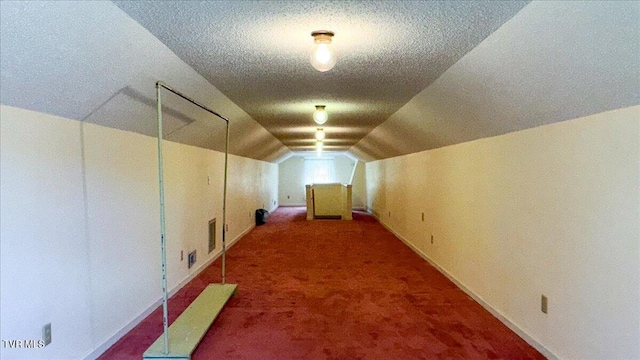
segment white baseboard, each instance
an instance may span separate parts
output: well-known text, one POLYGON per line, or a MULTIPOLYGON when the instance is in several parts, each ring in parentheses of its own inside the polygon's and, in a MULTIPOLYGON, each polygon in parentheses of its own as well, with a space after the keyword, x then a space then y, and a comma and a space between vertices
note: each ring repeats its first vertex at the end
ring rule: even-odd
POLYGON ((377 219, 379 223, 385 227, 389 231, 407 246, 420 256, 441 273, 488 311, 501 322, 514 332, 548 359, 559 360, 558 356, 539 342, 524 330, 519 327, 506 316, 492 306, 481 297, 473 292, 454 276, 445 269, 440 266, 425 253, 416 247, 386 224, 381 221, 370 209, 365 210, 377 219))
MULTIPOLYGON (((142 312, 131 321, 111 336, 104 342, 83 358, 86 360, 92 360, 96 359, 106 351, 121 338, 129 332, 143 320, 153 312, 156 308, 162 304, 162 299, 160 298, 142 312)), ((198 267, 182 281, 171 289, 168 294, 169 297, 173 296, 189 282, 195 278, 200 272, 210 265, 222 255, 221 251, 198 267)), ((226 249, 229 249, 245 235, 253 229, 256 225, 252 225, 231 241, 226 241, 226 249)))

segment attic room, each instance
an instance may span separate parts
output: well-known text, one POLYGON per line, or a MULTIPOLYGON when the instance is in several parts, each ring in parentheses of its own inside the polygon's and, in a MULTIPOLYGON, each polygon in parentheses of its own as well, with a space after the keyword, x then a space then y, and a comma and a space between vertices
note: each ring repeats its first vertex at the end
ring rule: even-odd
POLYGON ((163 332, 161 267, 166 262, 169 319, 173 321, 209 282, 221 282, 222 242, 226 239, 227 279, 238 288, 201 341, 192 359, 461 358, 640 359, 640 3, 636 1, 199 1, 2 1, 0 8, 0 359, 137 359, 163 332), (306 184, 326 182, 351 185, 353 221, 306 220, 306 184), (336 65, 320 72, 309 60, 315 31, 330 31, 336 65), (156 82, 160 81, 229 120, 228 154, 225 150, 225 124, 165 90, 163 106, 157 106, 156 82), (256 227, 256 209, 269 210, 267 223, 256 227), (161 232, 166 220, 166 260, 161 259, 161 232), (313 116, 323 106, 328 115, 321 124, 313 116), (157 108, 165 115, 159 134, 157 108))

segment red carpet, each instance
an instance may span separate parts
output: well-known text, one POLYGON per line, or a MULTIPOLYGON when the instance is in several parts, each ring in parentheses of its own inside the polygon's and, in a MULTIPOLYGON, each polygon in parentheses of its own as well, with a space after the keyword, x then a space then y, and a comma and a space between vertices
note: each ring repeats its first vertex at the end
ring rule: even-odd
MULTIPOLYGON (((238 283, 238 293, 229 302, 193 354, 193 359, 452 359, 541 359, 545 358, 501 323, 385 229, 373 218, 363 213, 354 213, 354 221, 323 220, 306 221, 304 208, 280 208, 270 216, 266 225, 255 228, 227 253, 227 283, 238 283)), ((142 354, 162 332, 161 313, 159 308, 107 351, 100 359, 141 359, 142 354)), ((220 263, 219 259, 170 299, 170 322, 178 316, 209 282, 220 282, 220 263)))

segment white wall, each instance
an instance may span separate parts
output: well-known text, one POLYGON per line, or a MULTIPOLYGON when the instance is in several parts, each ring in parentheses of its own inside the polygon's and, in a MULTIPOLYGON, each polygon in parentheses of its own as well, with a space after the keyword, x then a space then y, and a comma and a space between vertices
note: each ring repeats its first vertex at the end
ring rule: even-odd
POLYGON ((335 176, 336 174, 335 182, 345 184, 349 184, 351 181, 351 177, 356 161, 346 156, 335 156, 333 160, 335 168, 335 176))
POLYGON ((88 290, 90 278, 88 267, 89 244, 87 240, 84 205, 80 132, 80 124, 37 113, 31 113, 0 106, 0 308, 1 318, 0 339, 5 340, 41 340, 41 327, 51 321, 53 342, 42 350, 29 349, 15 350, 0 347, 1 359, 20 358, 80 358, 91 349, 91 306, 88 290))
POLYGON ((352 186, 352 208, 357 209, 365 210, 367 206, 367 192, 365 163, 361 161, 357 161, 352 186))
POLYGON ((366 167, 370 209, 382 222, 470 291, 526 334, 544 346, 543 351, 549 356, 571 359, 640 359, 640 219, 639 215, 640 107, 636 106, 495 137, 369 163, 366 167), (549 310, 547 316, 540 311, 541 293, 549 297, 549 310))
MULTIPOLYGON (((300 156, 293 156, 279 164, 279 204, 287 206, 306 206, 306 196, 304 174, 304 157, 300 156)), ((354 167, 356 166, 356 171, 352 184, 353 204, 353 208, 365 208, 366 196, 365 171, 362 163, 356 165, 356 161, 344 155, 337 155, 333 157, 335 173, 335 182, 349 184, 354 167)))
MULTIPOLYGON (((0 349, 2 359, 73 359, 96 356, 141 317, 156 306, 161 295, 159 275, 159 216, 156 147, 155 138, 1 105, 1 203, 1 339, 37 340, 41 338, 41 325, 52 322, 53 343, 42 349, 0 349)), ((169 286, 174 290, 216 255, 220 248, 222 225, 222 173, 223 154, 182 144, 164 142, 169 286), (218 242, 216 251, 207 255, 207 220, 217 217, 218 242), (187 269, 187 252, 197 249, 198 259, 195 268, 187 269), (185 261, 180 261, 180 250, 185 252, 185 261)), ((277 206, 278 165, 231 155, 229 159, 229 172, 227 205, 228 241, 233 241, 254 225, 253 211, 264 204, 269 210, 277 206)))
POLYGON ((279 204, 287 206, 306 206, 306 199, 304 175, 304 158, 299 156, 293 156, 279 164, 279 204))

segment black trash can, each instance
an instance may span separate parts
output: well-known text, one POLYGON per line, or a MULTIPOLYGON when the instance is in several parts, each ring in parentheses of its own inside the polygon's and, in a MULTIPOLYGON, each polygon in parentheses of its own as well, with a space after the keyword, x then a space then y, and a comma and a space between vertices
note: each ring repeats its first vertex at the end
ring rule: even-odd
POLYGON ((267 210, 265 209, 258 209, 255 211, 255 215, 256 225, 262 225, 266 223, 267 218, 269 214, 267 210))

